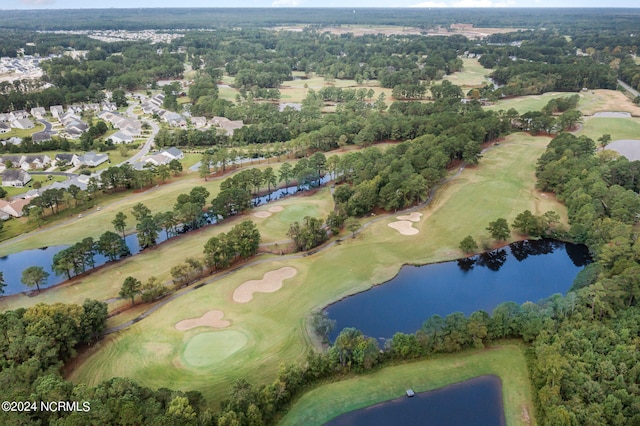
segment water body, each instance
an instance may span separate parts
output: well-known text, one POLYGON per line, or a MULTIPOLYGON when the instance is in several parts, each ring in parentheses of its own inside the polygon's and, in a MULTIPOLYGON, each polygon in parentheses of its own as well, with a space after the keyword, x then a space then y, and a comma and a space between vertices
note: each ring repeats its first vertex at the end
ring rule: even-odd
POLYGON ((420 393, 410 398, 406 396, 344 414, 330 421, 325 425, 336 426, 385 426, 389 425, 418 426, 427 425, 450 426, 468 425, 481 426, 501 426, 506 424, 504 413, 500 379, 496 376, 491 375, 479 377, 432 391, 420 393))
POLYGON ((615 151, 624 156, 631 161, 635 161, 640 160, 640 140, 616 140, 607 145, 606 149, 615 151))
POLYGON ((366 335, 380 339, 391 338, 395 332, 413 333, 418 330, 424 321, 436 313, 443 317, 458 310, 468 316, 479 309, 489 313, 502 302, 513 301, 519 304, 529 301, 536 302, 557 293, 567 293, 580 269, 590 261, 587 246, 577 245, 550 240, 518 242, 504 248, 461 260, 421 266, 404 266, 396 276, 388 282, 337 302, 326 309, 330 318, 336 320, 336 326, 329 339, 334 340, 344 327, 355 327, 366 335))
MULTIPOLYGON (((3 273, 4 279, 7 285, 4 289, 4 296, 37 289, 27 287, 21 283, 22 271, 31 266, 40 266, 50 274, 46 283, 40 287, 42 289, 64 282, 66 276, 57 276, 52 270, 53 256, 69 246, 65 245, 60 245, 29 250, 0 257, 0 269, 3 273)), ((267 195, 253 198, 252 202, 254 206, 264 204, 311 188, 309 184, 299 188, 294 186, 278 189, 267 195)), ((125 241, 132 255, 141 252, 136 233, 126 236, 125 241)), ((94 257, 96 267, 106 264, 108 259, 100 254, 94 257)), ((157 245, 167 240, 166 232, 161 231, 157 240, 157 245)), ((320 185, 324 184, 330 180, 328 173, 320 181, 320 185)), ((211 224, 216 223, 216 219, 206 217, 207 222, 211 224)))

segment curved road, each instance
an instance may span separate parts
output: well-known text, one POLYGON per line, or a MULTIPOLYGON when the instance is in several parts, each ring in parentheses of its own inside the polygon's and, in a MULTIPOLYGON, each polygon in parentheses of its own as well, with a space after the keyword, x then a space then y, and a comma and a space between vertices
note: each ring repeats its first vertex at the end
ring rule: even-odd
POLYGON ((632 94, 636 97, 640 96, 640 92, 639 92, 626 83, 621 80, 620 81, 618 78, 617 83, 621 86, 626 90, 632 94))

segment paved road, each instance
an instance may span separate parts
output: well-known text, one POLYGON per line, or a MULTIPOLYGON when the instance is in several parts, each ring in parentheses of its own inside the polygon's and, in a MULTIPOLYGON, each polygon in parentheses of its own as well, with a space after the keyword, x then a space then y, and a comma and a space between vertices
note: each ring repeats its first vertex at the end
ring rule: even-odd
POLYGON ((640 96, 640 92, 634 89, 626 83, 621 80, 617 80, 618 84, 628 91, 636 97, 640 96))

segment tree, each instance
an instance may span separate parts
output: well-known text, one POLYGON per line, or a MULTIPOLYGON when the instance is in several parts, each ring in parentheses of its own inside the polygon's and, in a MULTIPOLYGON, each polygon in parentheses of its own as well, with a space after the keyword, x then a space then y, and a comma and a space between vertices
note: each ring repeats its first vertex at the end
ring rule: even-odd
POLYGON ((285 162, 281 166, 279 170, 279 182, 284 181, 285 183, 285 187, 288 187, 290 181, 293 176, 293 168, 290 164, 285 162))
POLYGON ((355 237, 356 232, 360 229, 360 223, 357 219, 353 217, 350 217, 345 220, 345 225, 346 229, 352 233, 352 238, 356 238, 355 237))
POLYGON ((49 275, 42 267, 38 266, 32 266, 25 269, 22 273, 21 282, 25 285, 29 287, 37 286, 38 291, 40 291, 40 285, 45 284, 49 275))
POLYGON ((124 232, 126 228, 126 221, 127 215, 122 212, 117 212, 115 219, 111 222, 114 226, 115 230, 122 233, 122 237, 125 238, 125 234, 124 232))
POLYGON ((119 292, 119 296, 123 298, 131 298, 132 306, 134 305, 134 300, 135 296, 141 292, 142 285, 140 281, 133 277, 130 276, 125 279, 119 292))
POLYGON ((111 261, 121 257, 129 255, 130 251, 124 239, 114 232, 106 231, 100 237, 96 245, 97 252, 107 257, 111 261))
POLYGON ((183 171, 183 167, 179 160, 175 159, 174 159, 169 162, 168 167, 169 165, 169 170, 175 175, 173 176, 178 176, 183 171))
POLYGON ((531 211, 525 209, 525 211, 517 215, 513 222, 512 227, 517 230, 524 235, 529 235, 533 237, 537 237, 541 235, 544 231, 541 219, 538 217, 533 215, 531 211))
POLYGON ((509 238, 510 234, 510 230, 507 222, 505 218, 500 218, 493 222, 490 222, 488 227, 486 228, 494 239, 500 241, 505 241, 509 238))
POLYGON ((604 148, 611 142, 612 138, 610 134, 603 134, 598 140, 602 149, 606 149, 604 148))
POLYGON ((471 254, 475 252, 478 248, 478 245, 471 235, 470 237, 470 235, 466 237, 460 242, 459 247, 465 254, 471 254))

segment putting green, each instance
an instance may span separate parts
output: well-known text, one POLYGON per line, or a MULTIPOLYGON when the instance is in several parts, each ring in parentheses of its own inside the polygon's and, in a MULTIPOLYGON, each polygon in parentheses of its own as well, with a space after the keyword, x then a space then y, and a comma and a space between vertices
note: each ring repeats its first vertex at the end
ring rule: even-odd
POLYGON ((191 338, 186 345, 183 354, 183 358, 186 364, 192 367, 201 368, 215 365, 227 358, 245 346, 247 342, 247 337, 243 334, 237 331, 226 330, 227 331, 199 333, 191 338))

